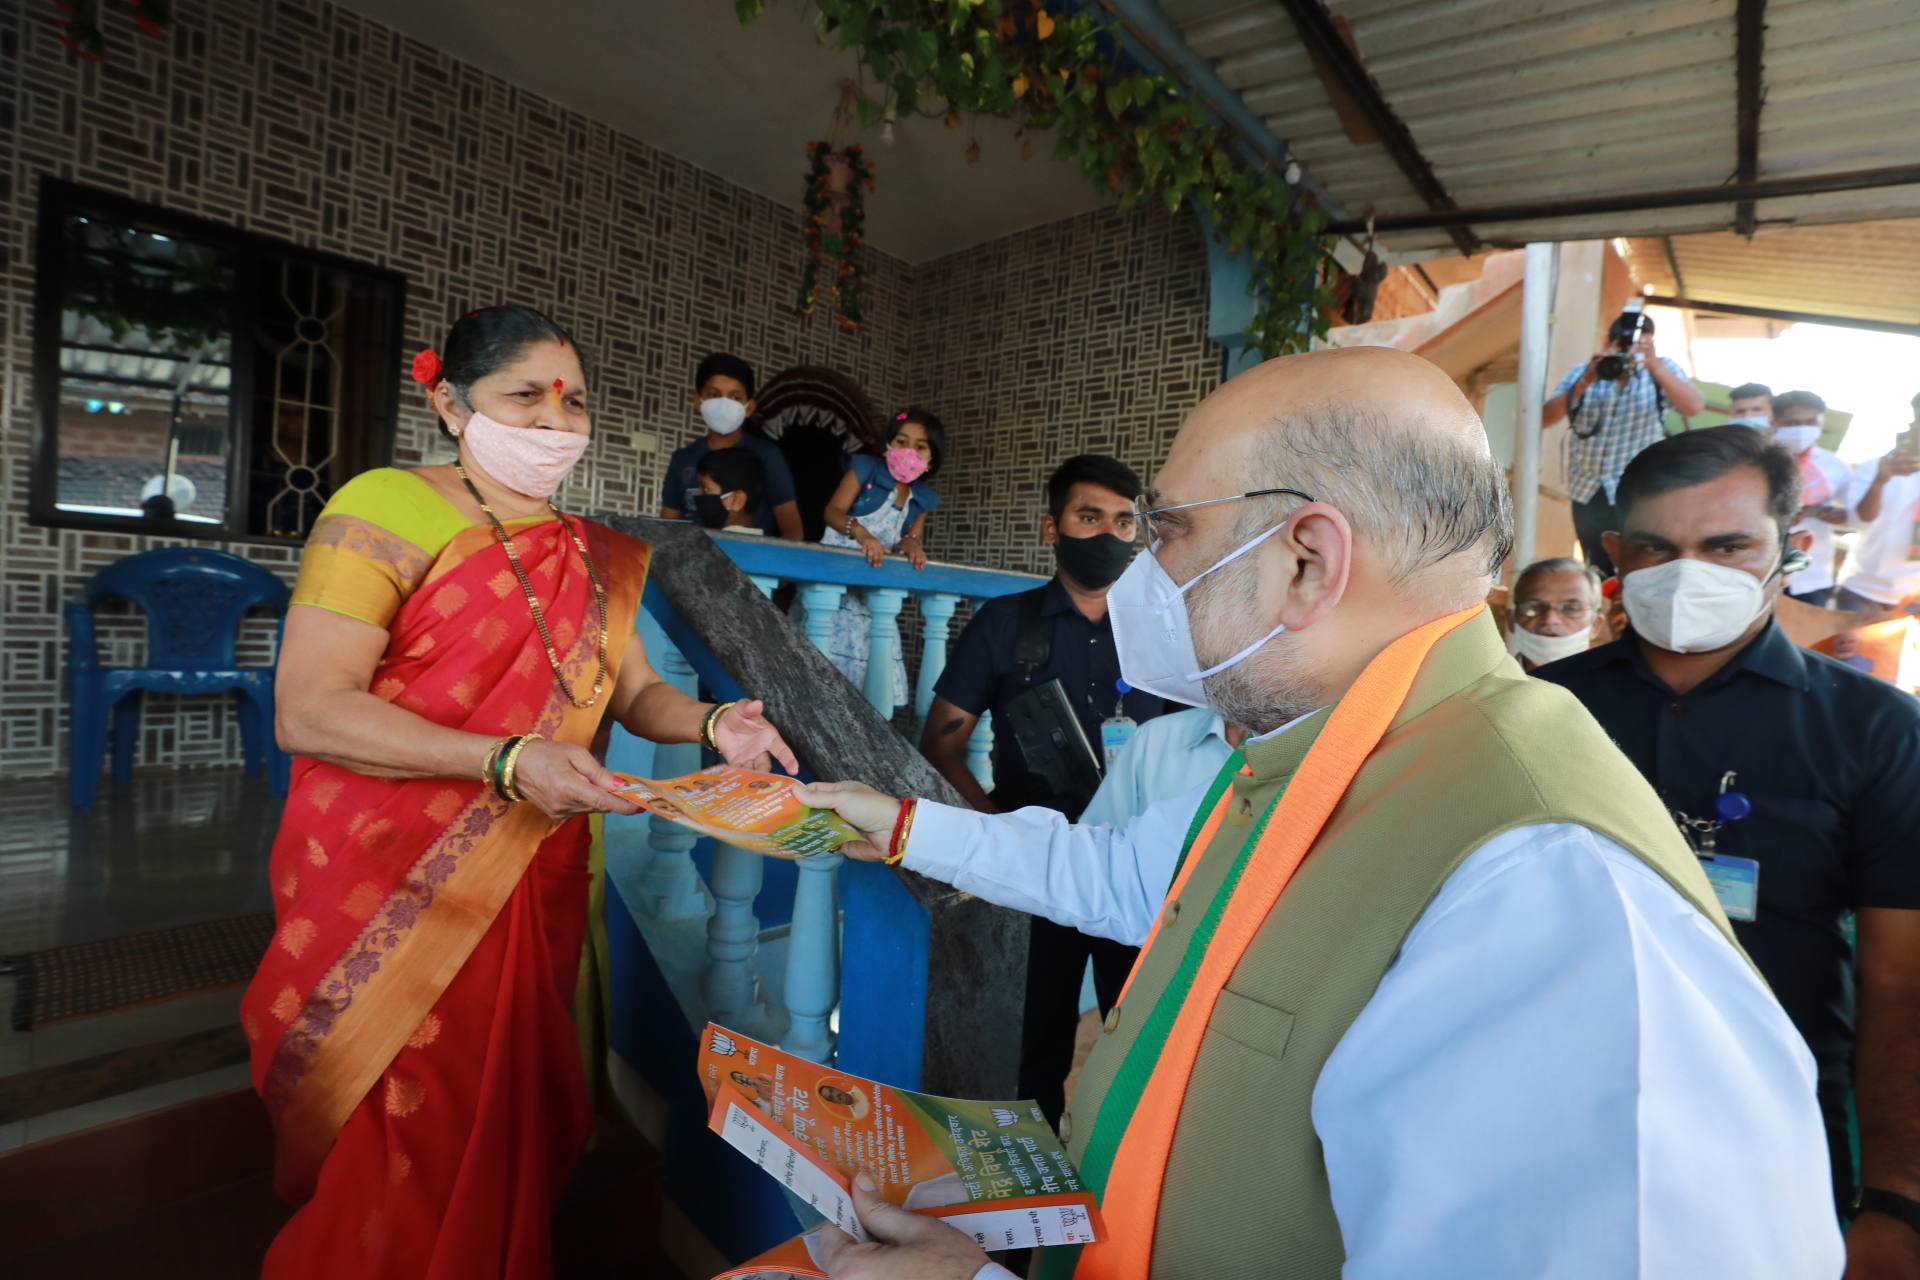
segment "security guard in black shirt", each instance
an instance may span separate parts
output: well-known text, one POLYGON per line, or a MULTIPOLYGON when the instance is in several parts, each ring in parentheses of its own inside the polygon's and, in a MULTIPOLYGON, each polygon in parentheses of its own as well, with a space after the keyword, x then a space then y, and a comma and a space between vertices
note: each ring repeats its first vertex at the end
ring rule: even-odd
MULTIPOLYGON (((1119 709, 1138 724, 1169 709, 1157 696, 1119 689, 1120 669, 1106 606, 1107 591, 1132 559, 1141 481, 1125 464, 1101 455, 1079 455, 1065 461, 1048 480, 1049 513, 1042 520, 1043 537, 1055 550, 1058 572, 1043 588, 986 602, 959 636, 938 683, 921 742, 921 751, 976 809, 991 813, 1038 803, 1076 818, 1090 801, 1098 779, 1060 793, 1031 768, 1015 737, 1008 705, 1056 679, 1097 757, 1102 723, 1119 709), (990 797, 967 768, 966 746, 983 711, 993 714, 995 789, 990 797)), ((1096 993, 1103 1017, 1116 999, 1138 950, 1035 917, 1032 923, 1019 1095, 1037 1099, 1051 1120, 1064 1109, 1064 1080, 1071 1066, 1079 996, 1089 955, 1093 961, 1096 993)))
POLYGON ((1696 849, 1741 942, 1811 1047, 1828 1128, 1835 1188, 1843 1210, 1862 1209, 1848 1234, 1849 1275, 1920 1277, 1920 702, 1894 686, 1791 642, 1771 616, 1784 577, 1805 561, 1807 534, 1787 535, 1800 507, 1800 475, 1794 459, 1745 426, 1688 432, 1651 446, 1626 467, 1618 491, 1622 531, 1606 534, 1632 630, 1621 640, 1539 668, 1534 674, 1573 691, 1660 793, 1696 849), (1857 1099, 1864 1187, 1856 1202, 1846 1105, 1850 1088, 1857 1099), (1849 912, 1857 919, 1858 956, 1845 927, 1849 912))

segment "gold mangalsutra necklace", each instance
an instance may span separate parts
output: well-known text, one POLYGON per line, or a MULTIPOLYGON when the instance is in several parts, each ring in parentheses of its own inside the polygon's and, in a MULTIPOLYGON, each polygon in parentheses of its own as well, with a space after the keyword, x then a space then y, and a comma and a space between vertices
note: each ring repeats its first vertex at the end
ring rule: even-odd
POLYGON ((517 553, 515 543, 457 460, 452 466, 492 525, 506 552, 531 609, 532 616, 559 686, 572 705, 584 709, 593 707, 601 696, 608 667, 608 626, 606 590, 584 542, 564 515, 549 497, 548 505, 575 545, 591 580, 597 605, 599 622, 598 667, 591 696, 585 702, 578 699, 563 673, 560 659, 556 651, 539 601, 517 553))

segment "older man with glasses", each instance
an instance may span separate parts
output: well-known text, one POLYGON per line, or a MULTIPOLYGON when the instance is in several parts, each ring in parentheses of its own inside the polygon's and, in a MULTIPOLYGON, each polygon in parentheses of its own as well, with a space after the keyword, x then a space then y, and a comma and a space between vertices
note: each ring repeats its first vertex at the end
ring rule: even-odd
MULTIPOLYGON (((839 782, 800 789, 802 802, 835 809, 864 834, 846 856, 900 864, 969 893, 1145 949, 1081 1075, 1058 1133, 1104 1210, 1100 1242, 1048 1249, 1028 1274, 1039 1280, 1144 1280, 1282 1275, 1300 1280, 1481 1280, 1485 1277, 1834 1277, 1843 1266, 1811 1054, 1733 939, 1724 910, 1661 800, 1570 693, 1520 673, 1484 603, 1512 541, 1507 484, 1474 411, 1447 375, 1414 355, 1384 348, 1348 348, 1266 361, 1212 393, 1180 430, 1149 494, 1157 542, 1129 566, 1107 596, 1122 670, 1132 686, 1209 708, 1251 732, 1213 779, 1116 827, 1077 825, 1047 808, 988 815, 839 782)), ((1006 1280, 968 1235, 880 1200, 862 1173, 852 1195, 874 1242, 819 1227, 816 1253, 835 1280, 1006 1280)))
POLYGON ((1577 654, 1606 639, 1601 576, 1595 567, 1573 558, 1557 557, 1537 561, 1527 566, 1515 581, 1512 594, 1513 631, 1508 647, 1527 672, 1577 654))

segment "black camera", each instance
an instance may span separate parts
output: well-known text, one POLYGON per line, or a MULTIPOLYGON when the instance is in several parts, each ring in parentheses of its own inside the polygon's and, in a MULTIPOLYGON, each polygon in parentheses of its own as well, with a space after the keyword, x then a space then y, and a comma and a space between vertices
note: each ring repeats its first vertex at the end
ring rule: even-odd
POLYGON ((1610 324, 1608 337, 1610 345, 1623 345, 1628 349, 1620 352, 1610 352, 1600 357, 1595 369, 1595 376, 1602 381, 1617 381, 1633 372, 1636 367, 1635 357, 1631 349, 1642 335, 1650 336, 1654 331, 1654 323, 1643 311, 1644 303, 1640 298, 1628 299, 1622 314, 1610 324))

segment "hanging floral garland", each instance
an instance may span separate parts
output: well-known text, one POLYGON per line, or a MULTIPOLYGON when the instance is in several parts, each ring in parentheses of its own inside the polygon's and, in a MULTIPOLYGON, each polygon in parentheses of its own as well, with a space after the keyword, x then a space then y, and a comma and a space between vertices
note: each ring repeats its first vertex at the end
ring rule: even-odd
POLYGON ((808 144, 810 165, 804 199, 805 222, 803 230, 807 251, 797 312, 806 317, 822 306, 844 327, 857 332, 863 323, 862 301, 864 274, 861 250, 864 227, 864 194, 874 186, 873 167, 857 144, 836 151, 830 142, 821 141, 808 144))
MULTIPOLYGON (((54 0, 55 6, 68 16, 60 20, 61 42, 82 60, 98 62, 106 60, 108 50, 101 23, 102 0, 54 0)), ((158 35, 173 24, 171 0, 128 0, 135 11, 134 22, 141 30, 150 35, 158 35)))
MULTIPOLYGON (((1111 6, 1059 0, 800 0, 814 11, 816 37, 856 56, 862 72, 851 108, 862 125, 882 124, 885 139, 898 119, 943 117, 956 130, 970 117, 1008 119, 1029 130, 1053 130, 1056 159, 1077 159, 1088 177, 1126 208, 1142 202, 1205 213, 1230 250, 1250 257, 1257 308, 1247 336, 1268 356, 1308 349, 1314 336, 1326 334, 1331 293, 1323 281, 1327 215, 1289 187, 1298 171, 1249 160, 1175 75, 1143 71, 1122 59, 1122 32, 1111 6)), ((733 0, 739 21, 752 24, 769 6, 769 0, 733 0)), ((966 150, 970 162, 980 156, 976 139, 966 150)), ((1022 158, 1032 153, 1030 137, 1022 142, 1022 158)))

